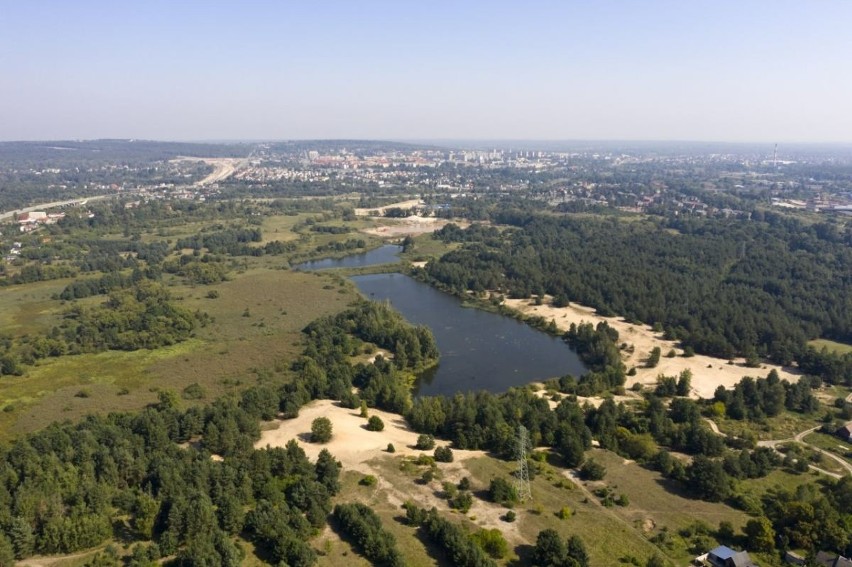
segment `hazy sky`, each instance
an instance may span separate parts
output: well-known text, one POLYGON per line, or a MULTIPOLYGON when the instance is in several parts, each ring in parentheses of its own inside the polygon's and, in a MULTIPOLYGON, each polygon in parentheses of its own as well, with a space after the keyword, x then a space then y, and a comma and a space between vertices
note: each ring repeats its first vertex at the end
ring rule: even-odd
POLYGON ((142 138, 171 140, 337 138, 428 139, 432 138, 706 140, 735 141, 852 141, 852 1, 714 0, 641 1, 565 0, 551 2, 402 0, 384 2, 303 0, 264 2, 168 1, 0 0, 0 139, 142 138))

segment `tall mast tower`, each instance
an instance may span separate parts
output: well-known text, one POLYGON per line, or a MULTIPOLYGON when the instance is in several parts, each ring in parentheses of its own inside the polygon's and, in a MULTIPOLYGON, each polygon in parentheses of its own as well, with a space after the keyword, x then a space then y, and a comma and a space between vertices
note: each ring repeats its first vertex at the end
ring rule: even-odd
POLYGON ((529 476, 529 467, 527 458, 530 450, 530 443, 527 429, 522 425, 518 427, 518 432, 516 454, 518 469, 516 472, 515 487, 516 493, 520 502, 532 499, 529 476))
POLYGON ((773 156, 773 168, 777 168, 777 146, 778 148, 777 142, 774 147, 773 156))

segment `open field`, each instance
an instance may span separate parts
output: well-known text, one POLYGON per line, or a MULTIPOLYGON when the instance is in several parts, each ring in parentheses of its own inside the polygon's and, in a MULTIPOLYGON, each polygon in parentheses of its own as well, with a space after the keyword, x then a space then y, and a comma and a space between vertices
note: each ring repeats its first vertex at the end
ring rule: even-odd
POLYGON ((627 377, 627 387, 637 382, 645 386, 655 386, 658 375, 675 376, 688 368, 692 373, 692 397, 712 398, 715 390, 720 385, 730 389, 745 376, 765 377, 771 369, 776 369, 780 377, 791 382, 798 381, 799 375, 791 369, 769 364, 762 364, 760 368, 746 368, 742 359, 730 364, 727 360, 701 355, 685 358, 675 342, 663 339, 660 333, 653 332, 650 326, 628 323, 621 318, 599 316, 593 309, 575 304, 562 308, 549 305, 551 298, 547 297, 543 305, 534 305, 529 299, 506 299, 504 305, 525 315, 539 316, 548 321, 554 320, 560 331, 566 331, 572 323, 579 324, 583 322, 597 324, 604 321, 619 332, 619 342, 633 347, 633 353, 622 350, 622 356, 627 369, 636 367, 636 375, 627 377), (646 368, 644 363, 654 347, 659 347, 663 355, 655 368, 646 368), (665 355, 674 349, 676 357, 670 358, 665 355))
MULTIPOLYGON (((408 498, 427 508, 434 506, 450 517, 468 524, 470 529, 499 528, 524 565, 539 530, 552 526, 564 535, 577 534, 585 541, 595 565, 612 564, 613 558, 637 557, 643 560, 659 551, 680 564, 693 557, 682 543, 661 551, 647 539, 667 529, 672 535, 679 529, 691 525, 697 517, 714 527, 721 521, 729 521, 738 527, 745 523, 747 515, 724 504, 696 501, 681 495, 676 486, 653 472, 607 451, 593 450, 590 455, 607 466, 608 474, 602 483, 581 483, 589 488, 581 489, 569 471, 547 464, 532 482, 533 501, 514 507, 518 517, 514 524, 500 520, 507 509, 481 499, 491 479, 496 476, 509 477, 515 466, 477 451, 454 450, 455 462, 438 465, 439 479, 427 484, 416 482, 424 468, 404 461, 422 453, 412 448, 417 437, 399 416, 378 410, 370 410, 370 415, 379 415, 386 425, 383 432, 368 432, 359 411, 340 407, 326 399, 303 407, 298 418, 275 422, 277 429, 266 429, 256 447, 281 446, 295 438, 313 460, 323 448, 328 449, 356 479, 365 474, 377 476, 376 487, 359 486, 350 480, 336 502, 357 500, 368 504, 383 518, 385 526, 394 532, 411 565, 440 565, 426 554, 426 549, 413 530, 404 524, 399 506, 408 498), (449 509, 441 494, 440 481, 459 482, 464 475, 470 478, 476 499, 473 506, 465 516, 449 509), (605 508, 588 491, 603 484, 630 498, 630 506, 605 508), (330 442, 322 445, 309 442, 310 423, 320 415, 332 420, 334 435, 330 442), (555 515, 564 505, 572 509, 574 515, 562 521, 555 515), (385 450, 389 442, 394 444, 396 452, 390 455, 385 450)), ((327 552, 320 565, 331 565, 347 556, 352 550, 332 531, 327 530, 317 541, 317 548, 327 552)))
MULTIPOLYGON (((836 455, 851 465, 852 465, 852 442, 846 442, 836 436, 818 432, 814 432, 802 438, 804 442, 815 446, 836 455)), ((826 459, 828 462, 830 459, 826 459)))
MULTIPOLYGON (((41 428, 58 419, 77 419, 87 413, 132 410, 156 401, 159 388, 167 388, 179 392, 191 383, 201 384, 209 400, 241 386, 248 386, 273 372, 285 372, 293 358, 301 351, 301 329, 317 317, 341 310, 357 296, 352 288, 330 275, 273 269, 261 265, 233 275, 231 280, 212 286, 189 286, 181 284, 168 288, 180 305, 208 312, 214 321, 206 327, 197 329, 195 338, 176 345, 155 350, 111 351, 46 359, 27 369, 22 377, 5 377, 0 383, 0 397, 4 411, 0 413, 0 437, 4 438, 41 428), (214 289, 220 296, 210 300, 205 294, 214 289)), ((54 281, 7 288, 0 297, 9 307, 0 313, 11 329, 25 325, 44 329, 56 322, 63 307, 48 296, 61 290, 68 282, 54 281)), ((86 298, 86 302, 103 301, 101 297, 86 298)))
POLYGON ((7 286, 0 289, 0 330, 6 334, 23 334, 48 329, 59 321, 60 314, 65 309, 60 302, 50 298, 55 294, 59 294, 73 279, 63 279, 49 281, 7 286))
POLYGON ((839 354, 844 354, 852 352, 852 345, 850 345, 826 339, 816 339, 808 342, 809 345, 812 346, 818 350, 825 348, 830 351, 839 354))
POLYGON ((808 415, 790 411, 785 411, 777 416, 770 418, 765 418, 759 422, 746 420, 736 420, 725 418, 714 418, 715 423, 724 434, 735 437, 742 437, 746 434, 753 434, 759 440, 791 439, 801 432, 819 425, 818 418, 822 415, 808 415))

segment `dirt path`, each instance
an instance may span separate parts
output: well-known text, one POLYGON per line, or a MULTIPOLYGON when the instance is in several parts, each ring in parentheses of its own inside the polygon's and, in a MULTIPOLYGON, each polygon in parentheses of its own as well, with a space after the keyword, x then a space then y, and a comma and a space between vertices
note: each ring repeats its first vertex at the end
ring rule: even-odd
POLYGON ((670 562, 674 561, 666 554, 664 550, 649 542, 647 534, 638 529, 635 525, 619 515, 612 510, 602 505, 598 497, 590 491, 579 477, 577 471, 573 470, 563 470, 562 474, 572 482, 583 494, 587 498, 589 502, 596 506, 602 513, 607 514, 614 519, 639 536, 639 538, 653 548, 655 552, 659 553, 670 562))
MULTIPOLYGON (((803 445, 832 459, 839 464, 852 476, 852 465, 840 457, 807 442, 803 439, 808 435, 818 430, 821 426, 817 426, 797 433, 794 437, 783 439, 758 441, 757 445, 761 447, 768 447, 780 452, 777 448, 778 445, 788 443, 797 443, 803 445)), ((809 468, 830 476, 837 479, 842 478, 843 475, 822 469, 813 465, 809 465, 809 468)))
POLYGON ((92 555, 101 550, 99 549, 89 550, 69 555, 53 556, 40 556, 27 558, 16 562, 15 566, 38 567, 48 567, 62 561, 72 560, 92 555))
POLYGON ((709 426, 712 431, 716 434, 723 437, 727 437, 727 434, 724 433, 719 430, 718 426, 713 420, 708 418, 704 418, 704 420, 709 426))

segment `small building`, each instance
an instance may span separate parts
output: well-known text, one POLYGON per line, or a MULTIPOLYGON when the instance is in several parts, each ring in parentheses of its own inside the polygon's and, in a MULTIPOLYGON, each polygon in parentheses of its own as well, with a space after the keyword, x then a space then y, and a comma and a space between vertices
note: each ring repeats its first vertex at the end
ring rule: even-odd
POLYGON ((852 442, 852 421, 840 428, 836 431, 836 435, 845 441, 852 442))
POLYGON ((824 550, 817 553, 815 560, 815 564, 824 567, 852 567, 852 560, 834 553, 825 552, 824 550))
POLYGON ((753 562, 746 551, 736 551, 726 546, 720 546, 708 552, 706 561, 709 566, 716 567, 758 567, 753 562))
POLYGON ((33 211, 31 212, 22 213, 18 216, 17 221, 20 224, 43 222, 47 219, 47 213, 43 211, 33 211))

